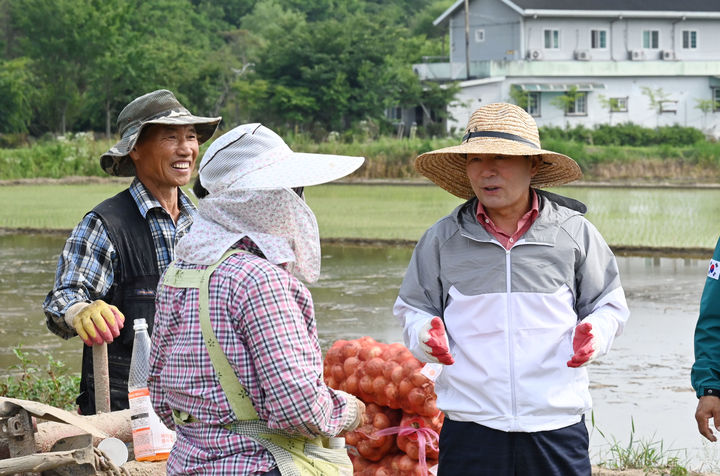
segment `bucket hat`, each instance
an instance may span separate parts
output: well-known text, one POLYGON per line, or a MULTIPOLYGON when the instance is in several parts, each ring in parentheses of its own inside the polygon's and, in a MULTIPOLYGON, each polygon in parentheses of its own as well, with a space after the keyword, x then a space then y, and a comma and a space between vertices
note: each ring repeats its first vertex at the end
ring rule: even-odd
POLYGON ((539 188, 556 186, 571 182, 582 177, 582 173, 578 164, 568 156, 541 148, 537 126, 533 118, 524 110, 518 106, 506 103, 492 103, 478 109, 471 115, 461 144, 424 153, 418 156, 415 161, 416 170, 439 186, 460 198, 467 199, 475 196, 466 172, 466 162, 468 154, 515 156, 540 156, 542 160, 536 174, 531 180, 530 186, 539 188))
POLYGON ((329 182, 348 175, 360 167, 365 159, 361 157, 294 152, 276 133, 259 123, 241 125, 224 134, 213 142, 204 154, 199 166, 200 181, 212 196, 231 186, 235 189, 270 189, 304 187, 329 182))
POLYGON ((100 158, 101 167, 107 173, 114 176, 135 176, 135 167, 129 155, 142 131, 148 124, 185 125, 195 125, 199 144, 204 143, 213 135, 222 117, 202 117, 191 114, 176 98, 172 92, 163 89, 148 93, 133 100, 122 110, 118 117, 117 124, 121 139, 100 158))

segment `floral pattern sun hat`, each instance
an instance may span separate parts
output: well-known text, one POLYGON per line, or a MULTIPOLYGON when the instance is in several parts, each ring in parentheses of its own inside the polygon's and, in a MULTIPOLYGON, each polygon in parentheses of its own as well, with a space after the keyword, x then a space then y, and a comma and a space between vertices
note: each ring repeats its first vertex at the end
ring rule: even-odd
POLYGON ((257 245, 270 262, 281 265, 307 282, 314 282, 319 278, 321 259, 319 233, 315 216, 302 197, 298 196, 290 187, 303 187, 332 181, 351 173, 362 165, 364 158, 321 154, 294 153, 276 133, 259 124, 241 125, 225 134, 211 144, 200 163, 200 181, 210 194, 198 202, 198 214, 190 231, 176 245, 176 256, 187 262, 206 265, 216 262, 234 243, 247 236, 257 245))

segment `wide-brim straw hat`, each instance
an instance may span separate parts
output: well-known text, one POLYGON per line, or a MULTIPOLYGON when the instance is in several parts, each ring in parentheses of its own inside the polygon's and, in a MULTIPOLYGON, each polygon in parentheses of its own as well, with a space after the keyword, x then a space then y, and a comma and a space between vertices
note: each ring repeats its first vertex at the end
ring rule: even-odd
POLYGON ((524 110, 518 106, 506 103, 492 103, 478 109, 471 115, 461 144, 424 153, 416 158, 415 167, 420 173, 447 191, 463 199, 468 199, 475 196, 466 172, 467 155, 540 156, 542 161, 535 176, 531 180, 530 186, 541 188, 562 185, 581 178, 582 173, 578 163, 568 156, 541 148, 537 126, 533 118, 524 110))
POLYGON ((177 125, 194 125, 197 133, 198 143, 201 144, 211 138, 222 118, 218 117, 205 117, 192 115, 176 98, 173 93, 167 90, 157 90, 134 99, 122 110, 118 117, 118 129, 122 139, 100 157, 100 163, 103 170, 110 175, 127 177, 135 175, 135 167, 129 155, 142 131, 147 125, 154 124, 177 125))
POLYGON ((235 189, 270 189, 302 187, 316 185, 337 180, 357 170, 364 162, 364 157, 294 152, 276 133, 259 123, 241 125, 222 135, 212 143, 203 156, 198 169, 201 185, 207 189, 211 196, 231 187, 235 189))

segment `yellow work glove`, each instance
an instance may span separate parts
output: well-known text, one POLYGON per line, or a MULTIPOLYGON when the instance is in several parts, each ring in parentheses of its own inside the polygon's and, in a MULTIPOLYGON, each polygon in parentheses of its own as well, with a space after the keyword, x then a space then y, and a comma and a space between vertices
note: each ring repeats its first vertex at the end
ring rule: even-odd
POLYGON ((96 300, 90 304, 75 310, 75 314, 72 317, 72 325, 75 330, 83 341, 89 346, 113 342, 114 338, 119 336, 120 332, 124 324, 124 315, 120 312, 116 306, 108 304, 101 300, 96 300))

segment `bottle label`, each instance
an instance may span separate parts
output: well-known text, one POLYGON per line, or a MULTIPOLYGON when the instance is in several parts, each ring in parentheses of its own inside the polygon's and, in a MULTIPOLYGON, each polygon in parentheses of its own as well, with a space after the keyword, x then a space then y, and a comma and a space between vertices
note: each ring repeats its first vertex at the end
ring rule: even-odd
POLYGON ((129 392, 129 404, 131 412, 131 425, 135 457, 139 461, 158 458, 156 456, 163 455, 166 459, 174 443, 175 437, 174 433, 165 426, 153 410, 148 387, 129 392))

